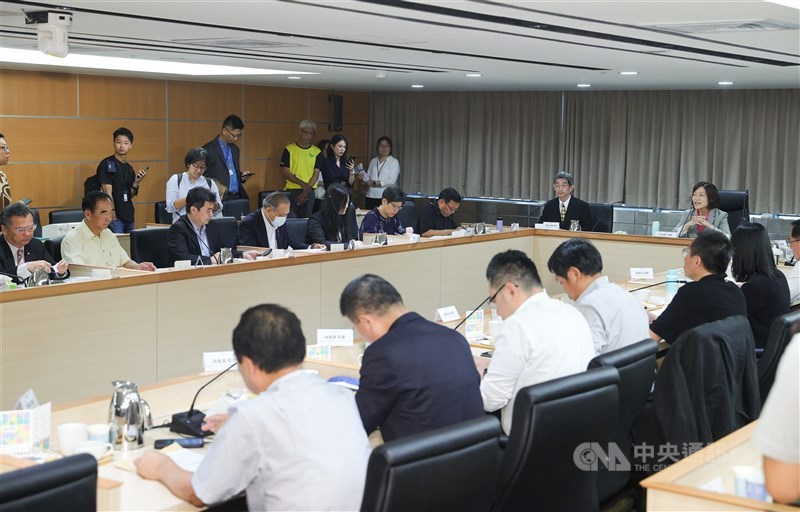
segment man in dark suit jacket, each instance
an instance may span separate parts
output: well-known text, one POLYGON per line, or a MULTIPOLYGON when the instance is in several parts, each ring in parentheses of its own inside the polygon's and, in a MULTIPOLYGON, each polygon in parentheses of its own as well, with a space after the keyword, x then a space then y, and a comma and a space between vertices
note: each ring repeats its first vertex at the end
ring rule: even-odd
POLYGON ((553 187, 557 197, 550 200, 544 206, 539 222, 559 222, 560 228, 568 230, 572 220, 578 220, 582 231, 590 231, 593 227, 590 210, 588 203, 577 198, 572 195, 574 188, 574 182, 571 174, 564 172, 560 172, 554 177, 553 187), (562 220, 562 211, 563 209, 564 215, 562 220))
MULTIPOLYGON (((290 201, 288 195, 283 192, 277 191, 271 193, 264 198, 261 209, 249 214, 238 225, 238 244, 260 247, 268 247, 272 249, 286 249, 290 246, 294 249, 305 249, 310 247, 302 241, 294 240, 288 231, 285 223, 290 210, 290 201)), ((321 244, 314 244, 314 248, 326 248, 321 244)))
POLYGON ((221 134, 202 147, 208 152, 206 176, 216 180, 223 200, 236 199, 247 199, 248 197, 243 185, 253 174, 241 172, 240 161, 240 150, 234 143, 242 136, 244 124, 241 118, 235 115, 230 115, 224 120, 221 134))
MULTIPOLYGON (((220 262, 220 237, 217 225, 212 220, 215 197, 211 191, 202 187, 195 187, 188 192, 186 202, 187 213, 170 226, 168 233, 168 248, 173 262, 179 260, 190 260, 194 265, 198 260, 205 264, 215 264, 220 262)), ((255 251, 250 251, 243 253, 232 248, 235 257, 242 257, 252 260, 259 254, 255 251)))
POLYGON ((484 415, 482 399, 479 391, 480 378, 466 339, 456 331, 423 319, 420 315, 407 311, 397 290, 380 276, 368 274, 355 279, 346 286, 340 298, 340 310, 366 340, 373 342, 365 351, 360 373, 360 385, 355 397, 365 430, 368 434, 380 426, 384 442, 448 426, 484 415))
POLYGON ((26 206, 20 202, 12 204, 3 210, 0 243, 0 271, 12 279, 15 283, 20 284, 38 269, 44 269, 48 271, 51 279, 63 279, 69 276, 67 261, 62 261, 56 264, 50 254, 46 251, 42 242, 32 236, 36 227, 33 218, 33 212, 26 206))

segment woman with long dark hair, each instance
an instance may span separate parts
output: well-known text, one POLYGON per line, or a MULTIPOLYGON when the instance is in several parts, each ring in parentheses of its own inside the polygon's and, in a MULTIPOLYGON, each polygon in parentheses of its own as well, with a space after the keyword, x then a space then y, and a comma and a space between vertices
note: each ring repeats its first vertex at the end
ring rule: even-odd
POLYGON ((353 185, 355 178, 355 158, 347 156, 348 143, 345 137, 340 134, 336 134, 330 139, 330 143, 326 152, 327 158, 323 158, 321 173, 326 190, 332 185, 336 183, 340 183, 348 189, 353 185))
POLYGON ((340 183, 334 183, 327 188, 320 210, 310 217, 308 223, 308 236, 311 243, 323 244, 330 250, 331 244, 347 244, 351 240, 357 240, 359 235, 355 217, 355 210, 351 206, 348 190, 340 183))
POLYGON ((771 248, 769 236, 763 225, 756 223, 744 222, 732 233, 731 242, 733 247, 732 274, 735 280, 742 283, 741 289, 746 298, 748 317, 754 337, 756 347, 761 348, 765 346, 772 322, 776 317, 789 312, 789 289, 786 277, 776 266, 771 248))

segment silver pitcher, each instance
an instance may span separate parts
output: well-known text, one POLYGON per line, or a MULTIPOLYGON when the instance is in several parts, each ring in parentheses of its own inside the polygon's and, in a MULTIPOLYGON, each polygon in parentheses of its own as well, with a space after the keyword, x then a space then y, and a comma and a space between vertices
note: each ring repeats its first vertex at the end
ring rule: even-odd
POLYGON ((129 381, 113 381, 112 384, 115 388, 111 401, 109 411, 110 438, 116 449, 124 451, 134 450, 143 446, 144 441, 143 437, 145 429, 152 428, 152 417, 149 404, 139 395, 137 384, 129 381))

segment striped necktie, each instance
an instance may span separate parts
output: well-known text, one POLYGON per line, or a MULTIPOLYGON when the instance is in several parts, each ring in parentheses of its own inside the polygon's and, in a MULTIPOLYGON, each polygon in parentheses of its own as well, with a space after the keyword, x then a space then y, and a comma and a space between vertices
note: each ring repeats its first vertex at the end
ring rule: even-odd
POLYGON ((563 202, 559 204, 561 205, 560 212, 560 217, 562 222, 565 220, 566 212, 565 204, 563 202))

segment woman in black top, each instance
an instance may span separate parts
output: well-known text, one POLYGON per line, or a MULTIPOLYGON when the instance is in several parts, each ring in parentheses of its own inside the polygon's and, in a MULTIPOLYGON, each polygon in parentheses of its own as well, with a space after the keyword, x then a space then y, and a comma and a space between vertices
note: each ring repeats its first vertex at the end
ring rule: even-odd
POLYGON ((756 223, 745 222, 731 235, 731 242, 733 247, 732 274, 735 280, 742 283, 741 289, 746 298, 748 317, 757 347, 764 349, 772 322, 776 317, 789 312, 789 290, 786 276, 776 267, 768 234, 763 225, 756 223))
POLYGON ((355 157, 347 157, 347 150, 348 144, 346 138, 340 134, 336 134, 331 139, 328 147, 326 153, 327 158, 323 158, 321 173, 326 190, 332 185, 336 183, 340 183, 349 189, 353 185, 355 178, 355 157))
POLYGON ((345 186, 339 183, 334 183, 327 188, 322 204, 319 211, 311 215, 308 222, 308 237, 311 243, 323 244, 330 250, 330 245, 340 243, 347 244, 351 240, 357 240, 359 235, 355 217, 355 212, 350 203, 349 194, 345 186))

